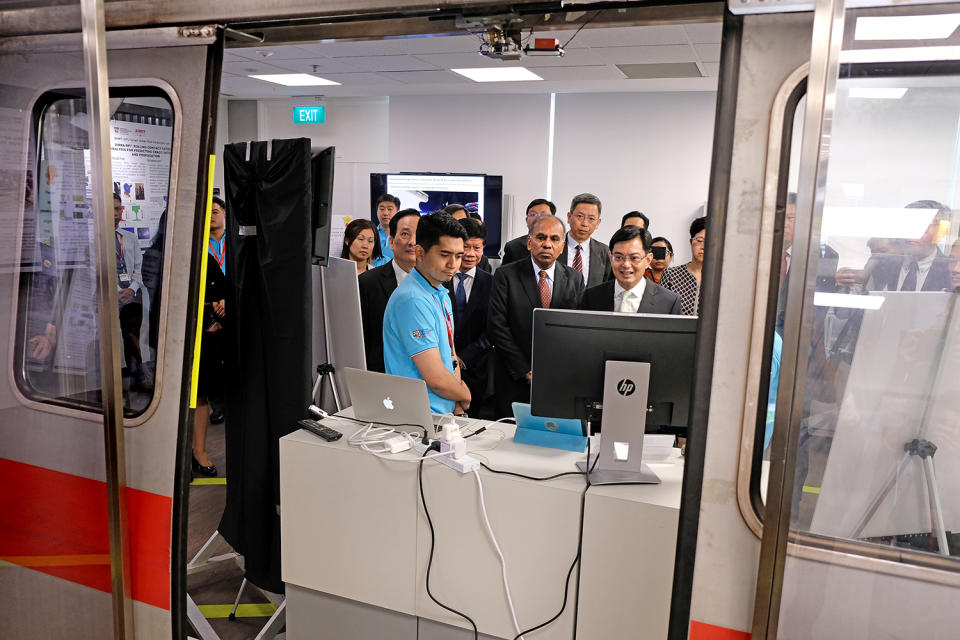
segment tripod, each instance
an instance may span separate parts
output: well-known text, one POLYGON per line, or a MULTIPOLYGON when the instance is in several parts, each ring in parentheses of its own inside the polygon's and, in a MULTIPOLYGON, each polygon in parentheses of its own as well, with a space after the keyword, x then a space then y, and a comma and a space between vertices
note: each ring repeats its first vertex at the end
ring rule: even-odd
POLYGON ((904 452, 878 494, 871 502, 853 530, 851 537, 857 539, 894 487, 899 476, 913 460, 919 460, 925 481, 931 512, 931 525, 938 542, 938 551, 942 556, 950 554, 943 517, 943 512, 936 477, 933 457, 937 449, 936 445, 928 440, 916 438, 904 444, 904 452))
MULTIPOLYGON (((328 363, 324 363, 317 366, 317 371, 318 375, 313 388, 311 396, 311 402, 317 401, 317 395, 320 389, 322 382, 325 378, 329 378, 329 383, 333 398, 335 407, 338 412, 342 409, 337 391, 336 380, 334 375, 335 371, 334 366, 328 363)), ((311 412, 315 405, 310 404, 311 412)))

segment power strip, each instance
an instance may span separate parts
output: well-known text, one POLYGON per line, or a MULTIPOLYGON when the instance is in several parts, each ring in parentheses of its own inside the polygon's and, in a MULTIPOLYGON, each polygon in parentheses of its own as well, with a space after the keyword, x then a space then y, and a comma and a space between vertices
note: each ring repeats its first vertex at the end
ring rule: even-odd
MULTIPOLYGON (((450 455, 445 455, 432 458, 433 461, 439 462, 463 474, 470 473, 480 468, 480 461, 468 455, 463 456, 459 459, 455 459, 450 455)), ((417 442, 414 446, 414 450, 422 456, 427 449, 427 445, 425 445, 421 442, 417 442)))

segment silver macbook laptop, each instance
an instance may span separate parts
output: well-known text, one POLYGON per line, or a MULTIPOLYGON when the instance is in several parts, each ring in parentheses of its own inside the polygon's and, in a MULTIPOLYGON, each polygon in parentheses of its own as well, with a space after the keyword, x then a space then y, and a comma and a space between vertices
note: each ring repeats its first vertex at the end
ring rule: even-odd
POLYGON ((344 368, 347 387, 353 406, 354 416, 361 420, 391 424, 418 425, 429 433, 433 433, 433 425, 426 385, 423 380, 409 378, 350 368, 344 368))

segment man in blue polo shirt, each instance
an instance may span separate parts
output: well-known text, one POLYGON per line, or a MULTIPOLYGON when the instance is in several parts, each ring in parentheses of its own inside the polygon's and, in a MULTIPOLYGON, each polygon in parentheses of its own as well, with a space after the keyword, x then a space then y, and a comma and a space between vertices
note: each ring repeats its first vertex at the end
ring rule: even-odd
POLYGON ((377 267, 387 263, 395 256, 389 242, 389 227, 391 219, 395 216, 399 209, 400 205, 400 199, 390 194, 383 194, 378 199, 376 203, 376 213, 379 221, 378 232, 378 237, 381 250, 381 257, 376 260, 372 263, 372 267, 377 267))
POLYGON ((457 221, 444 213, 421 217, 417 228, 416 267, 399 285, 390 298, 385 311, 383 333, 385 367, 386 373, 424 380, 427 384, 431 410, 438 414, 462 413, 469 407, 471 396, 469 389, 460 377, 454 345, 452 304, 443 283, 450 281, 460 266, 467 234, 457 221))

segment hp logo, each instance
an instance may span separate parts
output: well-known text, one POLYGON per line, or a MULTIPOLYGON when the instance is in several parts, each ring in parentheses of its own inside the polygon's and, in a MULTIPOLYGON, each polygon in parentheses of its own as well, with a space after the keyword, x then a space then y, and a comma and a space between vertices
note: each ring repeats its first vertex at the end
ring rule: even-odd
POLYGON ((633 394, 636 389, 636 384, 632 380, 628 379, 623 379, 617 383, 617 390, 620 395, 625 396, 629 396, 633 394))

